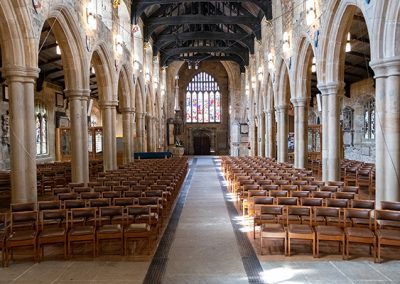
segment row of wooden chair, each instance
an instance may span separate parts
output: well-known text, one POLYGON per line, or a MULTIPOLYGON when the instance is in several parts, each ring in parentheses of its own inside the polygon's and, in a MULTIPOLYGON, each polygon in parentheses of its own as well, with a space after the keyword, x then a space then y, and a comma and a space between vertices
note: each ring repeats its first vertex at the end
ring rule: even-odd
POLYGON ((376 209, 376 210, 361 208, 345 208, 342 212, 341 208, 333 207, 286 206, 280 205, 263 205, 261 210, 263 214, 259 216, 261 224, 261 254, 263 253, 264 243, 264 239, 280 239, 284 241, 284 254, 291 255, 291 242, 293 239, 310 240, 314 258, 319 256, 320 241, 335 241, 339 242, 342 248, 342 256, 345 260, 349 258, 349 249, 351 243, 363 243, 373 247, 373 256, 375 261, 381 262, 381 247, 385 245, 394 246, 400 246, 400 211, 376 209), (372 218, 372 211, 375 216, 372 218))
POLYGON ((14 248, 29 246, 33 248, 33 256, 35 261, 44 258, 44 246, 51 244, 63 244, 64 259, 73 254, 72 245, 79 242, 92 242, 93 256, 98 255, 101 247, 100 242, 104 240, 115 240, 120 241, 121 247, 121 255, 126 253, 128 249, 128 242, 132 240, 147 240, 147 253, 150 253, 150 238, 157 238, 158 230, 153 220, 154 215, 151 206, 130 205, 125 207, 121 206, 110 206, 98 208, 74 208, 69 210, 63 209, 56 209, 37 211, 27 211, 13 212, 9 214, 10 222, 7 219, 8 214, 2 214, 0 218, 4 226, 2 230, 0 243, 2 251, 2 265, 8 265, 14 248))

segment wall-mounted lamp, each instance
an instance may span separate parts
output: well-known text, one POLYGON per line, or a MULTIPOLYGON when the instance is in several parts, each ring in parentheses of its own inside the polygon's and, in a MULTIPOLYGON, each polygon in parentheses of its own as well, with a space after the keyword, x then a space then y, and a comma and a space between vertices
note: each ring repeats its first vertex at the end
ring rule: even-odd
POLYGON ((199 63, 197 61, 195 64, 195 70, 198 70, 199 66, 199 63))
POLYGON ((290 48, 289 40, 289 36, 288 32, 284 32, 283 35, 283 40, 282 51, 285 53, 289 52, 290 48))
POLYGON ((146 82, 149 82, 151 78, 150 73, 148 72, 146 72, 145 77, 146 82))
POLYGON ((95 74, 95 69, 93 65, 90 70, 92 74, 95 74))
POLYGON ((253 89, 256 88, 256 79, 257 78, 253 77, 251 79, 251 84, 253 89))
POLYGON ((192 69, 192 65, 190 61, 187 62, 188 66, 188 69, 191 70, 192 69))
POLYGON ((119 34, 117 34, 116 37, 116 50, 118 55, 122 55, 123 53, 123 43, 122 36, 119 34))
POLYGON ((245 93, 248 97, 250 93, 249 89, 249 85, 246 84, 245 89, 245 93))
POLYGON ((259 81, 262 81, 263 79, 263 68, 261 65, 258 69, 258 71, 257 76, 259 81))
POLYGON ((312 61, 311 72, 314 73, 316 72, 316 58, 314 57, 313 56, 312 61))
POLYGON ((269 53, 268 56, 268 69, 272 70, 274 66, 274 58, 272 53, 269 53))
POLYGON ((351 38, 351 34, 350 31, 347 35, 347 39, 345 47, 345 52, 350 52, 351 50, 351 41, 350 43, 351 38))
POLYGON ((87 21, 88 25, 91 30, 96 30, 97 28, 97 22, 95 9, 96 5, 94 1, 92 0, 88 3, 87 8, 87 21))
POLYGON ((315 5, 314 0, 307 0, 306 3, 306 21, 307 25, 311 25, 314 22, 315 18, 315 5))
POLYGON ((140 62, 136 60, 134 60, 133 65, 134 71, 138 71, 140 68, 140 62))
POLYGON ((56 53, 57 55, 61 55, 61 50, 59 45, 57 41, 56 42, 56 53))

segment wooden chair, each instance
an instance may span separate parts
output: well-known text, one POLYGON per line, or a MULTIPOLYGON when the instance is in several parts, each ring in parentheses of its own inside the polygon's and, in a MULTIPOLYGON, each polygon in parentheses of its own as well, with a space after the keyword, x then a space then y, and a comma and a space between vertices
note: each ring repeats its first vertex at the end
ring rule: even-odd
POLYGON ((376 261, 376 240, 375 235, 372 229, 371 212, 373 211, 369 209, 349 208, 344 209, 345 230, 344 228, 346 239, 346 259, 350 258, 349 257, 349 247, 350 243, 357 243, 368 244, 370 248, 370 255, 371 253, 371 246, 373 246, 374 261, 376 261), (367 224, 367 227, 362 225, 367 224), (348 219, 351 222, 347 222, 348 219))
POLYGON ((71 210, 71 216, 69 224, 70 229, 68 233, 68 254, 70 257, 73 253, 72 244, 78 242, 88 242, 92 243, 93 258, 95 257, 96 251, 96 233, 96 208, 75 208, 71 210))
POLYGON ((340 243, 342 246, 342 257, 344 260, 345 242, 345 235, 343 230, 341 227, 341 212, 340 208, 330 207, 314 207, 314 226, 316 234, 316 256, 319 257, 319 247, 320 241, 334 241, 339 242, 339 252, 340 250, 340 243), (332 220, 332 219, 337 221, 331 225, 328 224, 328 220, 332 220), (318 224, 317 220, 322 220, 323 224, 318 224))
MULTIPOLYGON (((257 226, 261 226, 261 228, 263 224, 272 223, 282 223, 282 225, 284 221, 283 216, 283 212, 284 206, 280 205, 276 205, 270 204, 266 205, 262 204, 264 205, 255 205, 255 214, 253 222, 253 238, 255 239, 256 238, 255 231, 255 227, 257 226)), ((273 198, 269 197, 269 202, 273 202, 273 198)))
POLYGON ((150 254, 151 247, 150 244, 150 240, 152 235, 151 228, 151 208, 148 206, 127 206, 127 221, 128 223, 124 230, 124 254, 127 255, 128 245, 130 240, 136 241, 145 240, 147 241, 147 254, 150 254))
POLYGON ((37 259, 37 245, 36 245, 38 230, 38 215, 37 211, 22 211, 20 212, 11 212, 10 230, 6 240, 5 246, 6 250, 5 255, 5 262, 7 267, 9 263, 9 259, 13 249, 17 247, 33 246, 33 255, 35 262, 37 259))
POLYGON ((385 245, 392 246, 400 246, 400 212, 393 210, 375 210, 374 215, 374 220, 375 233, 377 237, 377 257, 379 264, 381 261, 381 246, 385 245))
POLYGON ((358 208, 373 209, 371 210, 375 209, 375 201, 373 200, 366 200, 352 199, 350 205, 351 203, 351 208, 358 208))
POLYGON ((10 211, 13 212, 33 211, 37 210, 36 209, 36 203, 34 202, 24 202, 22 203, 14 203, 10 204, 10 211))
POLYGON ((121 248, 121 256, 124 252, 123 233, 123 227, 125 219, 123 213, 123 206, 110 206, 108 207, 103 207, 99 208, 99 220, 98 226, 96 230, 96 252, 98 256, 101 249, 100 242, 103 240, 116 240, 120 242, 121 248))
POLYGON ((41 229, 38 238, 38 249, 41 253, 38 257, 39 260, 44 258, 44 246, 50 244, 63 244, 64 258, 65 260, 67 257, 67 243, 68 221, 68 217, 67 210, 63 209, 54 209, 50 210, 46 210, 40 211, 40 215, 41 229))
POLYGON ((316 198, 308 197, 306 198, 301 198, 300 201, 301 205, 304 206, 309 206, 313 207, 322 206, 323 204, 323 198, 316 198))
POLYGON ((1 266, 4 267, 5 261, 6 239, 8 232, 8 216, 6 213, 2 213, 1 215, 0 213, 0 248, 2 252, 1 255, 1 266))
POLYGON ((381 201, 381 209, 388 210, 400 211, 400 202, 394 201, 381 201))
POLYGON ((284 244, 284 255, 288 254, 287 253, 287 233, 285 228, 280 219, 284 218, 284 206, 276 205, 266 205, 261 207, 261 211, 260 220, 264 220, 268 219, 268 222, 261 222, 260 239, 260 254, 263 254, 264 243, 264 239, 274 239, 283 240, 284 244))
POLYGON ((288 252, 288 256, 292 255, 291 254, 291 240, 293 239, 310 240, 312 247, 313 255, 315 258, 315 234, 314 230, 312 226, 312 212, 311 207, 305 206, 289 206, 287 209, 287 224, 288 222, 287 231, 288 252), (294 223, 290 220, 289 216, 296 216, 300 220, 300 224, 294 223), (308 220, 305 223, 304 220, 308 220))

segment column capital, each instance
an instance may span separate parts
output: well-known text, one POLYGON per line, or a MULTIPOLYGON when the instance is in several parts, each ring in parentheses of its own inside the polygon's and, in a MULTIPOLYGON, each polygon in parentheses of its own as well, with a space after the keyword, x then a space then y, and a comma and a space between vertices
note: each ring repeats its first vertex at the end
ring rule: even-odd
POLYGON ((88 100, 90 96, 90 90, 88 89, 68 89, 64 90, 64 92, 67 97, 67 98, 72 99, 88 100))
POLYGON ((307 104, 309 100, 308 98, 304 97, 294 97, 296 98, 292 98, 291 101, 294 107, 305 107, 307 104))
POLYGON ((318 84, 317 86, 320 91, 322 96, 337 95, 343 95, 344 91, 345 83, 342 81, 334 81, 323 84, 318 84))
POLYGON ((395 56, 397 57, 392 57, 381 59, 374 60, 370 62, 370 67, 374 70, 375 76, 374 78, 379 78, 393 76, 400 76, 400 56, 395 56))
POLYGON ((111 101, 100 101, 99 104, 101 108, 114 108, 118 106, 118 101, 114 100, 109 100, 111 101))
POLYGON ((3 74, 3 77, 7 79, 10 82, 14 81, 15 82, 35 82, 35 79, 39 77, 39 75, 40 69, 38 68, 22 66, 6 66, 1 69, 1 70, 3 74))
POLYGON ((278 105, 280 106, 276 106, 276 108, 275 108, 278 112, 288 110, 288 105, 278 105))
POLYGON ((129 107, 123 107, 125 108, 120 108, 121 113, 134 113, 134 109, 129 107))

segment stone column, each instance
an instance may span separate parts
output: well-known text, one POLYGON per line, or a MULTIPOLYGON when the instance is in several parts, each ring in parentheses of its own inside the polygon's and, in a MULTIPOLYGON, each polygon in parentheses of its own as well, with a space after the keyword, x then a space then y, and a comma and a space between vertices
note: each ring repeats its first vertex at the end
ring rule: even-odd
POLYGON ((381 207, 380 201, 400 201, 400 181, 399 177, 400 167, 400 97, 399 93, 400 87, 400 62, 399 58, 389 58, 374 62, 370 65, 374 69, 376 81, 375 113, 375 126, 376 156, 376 207, 379 208, 381 207))
POLYGON ((70 89, 64 91, 69 100, 70 110, 70 121, 71 149, 71 168, 72 182, 88 182, 89 180, 88 136, 87 111, 87 101, 89 97, 89 90, 80 90, 70 89))
POLYGON ((134 151, 133 146, 133 131, 132 127, 133 119, 133 109, 131 108, 121 108, 123 124, 122 126, 123 128, 123 141, 124 145, 123 158, 123 163, 126 164, 132 162, 133 152, 134 151))
POLYGON ((137 123, 138 129, 137 128, 136 131, 139 144, 138 150, 140 151, 138 152, 145 152, 147 147, 146 148, 146 143, 145 138, 146 140, 145 133, 145 113, 137 113, 137 115, 136 119, 138 120, 138 125, 137 123))
POLYGON ((264 112, 261 112, 260 114, 259 123, 259 127, 258 134, 260 142, 259 143, 258 152, 258 156, 263 157, 265 157, 265 132, 266 134, 265 125, 265 116, 264 112))
POLYGON ((322 181, 335 181, 340 180, 341 139, 340 137, 342 134, 340 128, 340 101, 344 91, 344 82, 331 82, 322 86, 318 86, 322 94, 322 181))
POLYGON ((116 110, 117 102, 113 101, 109 101, 107 102, 101 102, 102 115, 103 133, 103 162, 104 170, 113 170, 117 168, 116 157, 117 153, 116 152, 116 129, 115 125, 116 121, 116 110))
POLYGON ((308 163, 307 145, 308 143, 307 135, 308 123, 307 119, 308 107, 308 98, 295 98, 291 100, 293 104, 294 108, 294 127, 295 131, 294 160, 294 166, 297 168, 306 168, 308 163))
POLYGON ((276 143, 274 127, 275 119, 274 112, 275 111, 270 109, 266 111, 266 117, 265 115, 266 125, 266 157, 271 158, 275 158, 275 151, 276 143))
POLYGON ((254 118, 251 118, 249 122, 248 121, 249 133, 249 138, 250 148, 248 152, 249 157, 250 156, 254 156, 255 154, 255 150, 256 144, 255 146, 256 141, 255 134, 255 127, 254 118))
POLYGON ((36 131, 34 107, 34 86, 39 70, 36 68, 15 66, 11 67, 7 67, 3 69, 3 74, 7 81, 9 97, 9 127, 11 151, 10 154, 11 174, 11 203, 30 202, 37 202, 37 196, 36 143, 35 135, 36 131))
POLYGON ((288 156, 288 129, 289 131, 288 122, 288 107, 285 105, 281 105, 277 107, 278 123, 278 154, 277 161, 282 163, 283 162, 287 162, 288 156))

